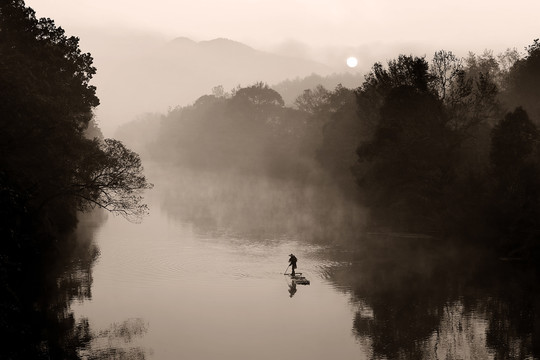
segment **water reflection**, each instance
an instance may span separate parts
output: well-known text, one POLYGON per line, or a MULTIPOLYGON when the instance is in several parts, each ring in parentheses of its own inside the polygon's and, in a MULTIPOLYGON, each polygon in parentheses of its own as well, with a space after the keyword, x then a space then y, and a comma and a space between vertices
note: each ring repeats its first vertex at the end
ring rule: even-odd
POLYGON ((348 256, 349 265, 328 269, 328 277, 341 289, 350 289, 352 298, 357 307, 353 322, 353 332, 360 341, 369 341, 375 358, 398 359, 514 359, 537 358, 539 353, 540 307, 536 271, 524 267, 489 259, 483 259, 469 248, 456 249, 435 239, 420 239, 396 237, 370 236, 362 250, 348 256))
POLYGON ((95 359, 104 358, 127 359, 143 359, 145 354, 137 349, 125 350, 126 346, 117 346, 111 339, 120 339, 129 342, 134 334, 138 334, 142 331, 137 322, 129 322, 113 329, 120 331, 97 332, 92 331, 87 318, 76 319, 70 305, 74 302, 82 302, 92 298, 92 286, 93 282, 92 271, 94 264, 99 255, 99 251, 93 240, 94 233, 106 219, 104 213, 98 211, 82 216, 78 227, 74 233, 57 242, 57 247, 52 254, 45 254, 39 259, 22 259, 17 266, 17 270, 12 272, 9 264, 2 266, 2 297, 0 303, 2 311, 1 336, 3 344, 0 348, 0 359, 95 359), (96 350, 94 344, 106 335, 108 342, 106 347, 96 350), (114 357, 108 356, 114 352, 114 357))
POLYGON ((302 276, 302 273, 297 273, 297 275, 295 276, 290 275, 289 282, 288 281, 289 294, 291 298, 292 298, 297 291, 297 287, 298 285, 303 286, 310 285, 310 281, 305 278, 307 277, 302 276))
MULTIPOLYGON (((146 354, 145 350, 139 347, 128 346, 132 341, 145 335, 148 329, 148 325, 141 318, 129 319, 119 324, 114 322, 108 329, 92 334, 92 340, 89 346, 80 349, 80 357, 83 359, 114 359, 137 360, 141 360, 146 358, 146 354)), ((87 319, 82 319, 87 323, 87 319)))
POLYGON ((288 287, 289 297, 293 297, 297 291, 297 286, 295 282, 293 281, 291 281, 288 285, 288 287))

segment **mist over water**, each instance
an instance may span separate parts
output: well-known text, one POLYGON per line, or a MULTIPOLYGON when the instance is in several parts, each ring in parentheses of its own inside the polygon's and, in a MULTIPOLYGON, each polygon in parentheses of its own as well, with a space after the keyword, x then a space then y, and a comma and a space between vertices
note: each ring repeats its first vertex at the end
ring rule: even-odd
POLYGON ((258 175, 240 174, 233 172, 217 172, 170 168, 161 170, 155 175, 156 185, 164 193, 158 207, 167 215, 178 221, 190 223, 203 232, 224 232, 232 236, 241 236, 253 239, 267 239, 287 237, 317 243, 345 243, 352 240, 363 229, 366 211, 334 185, 321 183, 308 185, 293 180, 275 179, 258 175))
POLYGON ((188 182, 188 173, 170 172, 166 186, 161 180, 148 196, 153 212, 141 225, 130 224, 118 218, 110 218, 95 237, 102 254, 94 270, 94 287, 92 300, 74 307, 76 313, 89 319, 91 326, 102 328, 112 321, 119 322, 131 318, 142 318, 148 325, 148 332, 138 343, 150 358, 168 359, 183 358, 250 358, 271 359, 292 354, 298 358, 327 358, 338 352, 345 358, 355 358, 359 351, 349 325, 351 315, 346 294, 334 291, 332 284, 320 276, 326 269, 334 265, 334 261, 320 258, 327 245, 305 242, 307 234, 294 235, 313 215, 304 213, 305 219, 293 215, 294 210, 302 214, 306 199, 289 199, 292 189, 283 189, 268 179, 251 179, 249 187, 231 175, 228 179, 201 175, 188 182), (299 271, 312 280, 312 285, 295 287, 284 273, 291 251, 299 257, 299 271), (283 215, 270 215, 282 211, 290 206, 288 224, 280 229, 278 223, 284 220, 283 215), (267 189, 267 196, 256 197, 255 192, 267 189), (240 187, 230 190, 228 181, 235 181, 240 187), (267 218, 266 226, 261 228, 262 218, 267 218), (246 198, 236 198, 243 191, 246 198), (192 211, 178 211, 187 207, 192 211))
MULTIPOLYGON (((130 344, 142 358, 171 359, 181 358, 272 359, 293 355, 296 359, 419 358, 436 359, 445 358, 486 359, 530 354, 535 345, 533 335, 535 320, 530 314, 538 305, 538 294, 530 289, 537 275, 509 265, 504 267, 476 256, 462 256, 463 250, 432 238, 398 234, 370 233, 362 230, 364 225, 341 215, 351 211, 362 213, 336 192, 323 186, 311 188, 258 176, 240 178, 232 173, 222 174, 149 166, 149 178, 158 180, 147 198, 153 212, 141 225, 131 224, 120 218, 109 216, 93 238, 101 252, 92 271, 93 282, 91 299, 71 304, 77 317, 87 318, 91 328, 104 329, 127 321, 140 330, 130 344), (299 258, 299 271, 311 281, 310 286, 294 285, 284 273, 290 252, 299 258), (352 248, 345 240, 363 239, 352 248)), ((105 353, 110 345, 96 341, 87 349, 105 353)))

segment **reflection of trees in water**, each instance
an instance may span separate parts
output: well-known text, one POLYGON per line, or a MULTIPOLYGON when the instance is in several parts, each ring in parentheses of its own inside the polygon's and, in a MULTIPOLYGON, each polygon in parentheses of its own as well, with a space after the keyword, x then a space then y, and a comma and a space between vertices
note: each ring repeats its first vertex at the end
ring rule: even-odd
POLYGON ((192 224, 201 232, 228 232, 253 238, 279 237, 287 235, 310 240, 332 242, 350 240, 363 226, 364 210, 334 186, 321 183, 313 184, 246 174, 208 172, 183 170, 178 169, 154 169, 155 187, 159 193, 161 205, 166 214, 178 221, 192 224))
POLYGON ((0 299, 2 340, 4 344, 0 349, 0 359, 73 359, 86 358, 90 359, 107 358, 124 359, 144 359, 144 351, 135 348, 131 349, 118 345, 110 339, 121 339, 128 342, 134 337, 146 331, 146 327, 141 325, 140 321, 129 321, 120 325, 114 325, 106 332, 92 332, 87 319, 76 319, 70 307, 72 302, 92 299, 92 268, 99 255, 99 251, 93 240, 95 230, 99 228, 105 219, 104 213, 98 211, 88 215, 84 215, 75 232, 61 241, 56 241, 56 247, 50 254, 19 260, 15 268, 2 262, 2 292, 4 296, 0 299), (109 339, 105 347, 95 347, 96 343, 105 338, 109 339))
POLYGON ((483 318, 481 314, 473 310, 465 308, 462 302, 458 301, 459 302, 446 304, 443 308, 443 312, 440 317, 440 323, 437 329, 425 343, 425 350, 426 358, 437 359, 454 359, 458 358, 469 359, 488 359, 493 352, 486 345, 486 331, 487 321, 483 318))
MULTIPOLYGON (((92 334, 92 340, 90 345, 80 349, 80 358, 91 359, 123 359, 136 360, 145 359, 145 352, 142 348, 136 347, 125 347, 133 340, 144 335, 147 331, 147 324, 141 319, 129 319, 121 323, 115 323, 110 326, 109 329, 100 331, 97 333, 92 334)), ((82 320, 87 323, 86 319, 82 320)))
POLYGON ((466 249, 454 250, 436 243, 436 239, 379 238, 348 259, 350 266, 343 266, 328 270, 328 277, 340 288, 350 288, 357 310, 353 323, 353 332, 362 343, 370 345, 374 358, 397 359, 468 359, 488 358, 507 359, 537 358, 540 354, 539 342, 540 326, 540 300, 535 272, 512 264, 482 260, 466 249))

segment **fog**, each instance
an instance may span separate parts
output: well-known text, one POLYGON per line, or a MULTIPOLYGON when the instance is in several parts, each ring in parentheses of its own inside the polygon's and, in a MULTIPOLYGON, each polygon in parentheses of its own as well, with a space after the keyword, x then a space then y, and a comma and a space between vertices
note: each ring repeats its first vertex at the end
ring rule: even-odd
POLYGON ((304 241, 322 244, 350 244, 363 229, 366 210, 353 201, 335 187, 328 184, 305 185, 292 181, 268 178, 255 175, 241 175, 232 171, 227 173, 176 169, 153 169, 159 172, 154 173, 150 170, 155 183, 164 193, 161 203, 161 211, 177 221, 191 224, 200 232, 225 233, 232 237, 257 239, 288 238, 296 238, 304 241))
POLYGON ((538 266, 540 257, 540 46, 536 19, 540 5, 537 1, 435 3, 431 1, 309 1, 267 2, 256 0, 134 3, 123 1, 27 0, 41 21, 20 1, 0 5, 0 149, 0 233, 5 240, 0 247, 0 329, 8 346, 0 352, 1 358, 238 359, 477 359, 536 358, 540 355, 538 266))
POLYGON ((125 123, 132 120, 141 113, 158 111, 164 112, 169 108, 191 104, 200 96, 211 92, 213 87, 220 85, 229 91, 239 85, 248 85, 260 80, 272 85, 288 78, 303 77, 314 73, 326 75, 332 72, 331 68, 318 62, 276 55, 256 50, 240 43, 225 39, 212 39, 208 41, 196 42, 187 38, 178 38, 170 41, 150 43, 145 45, 134 40, 140 52, 136 52, 130 45, 111 46, 111 50, 105 51, 116 55, 112 62, 102 61, 104 72, 95 78, 102 103, 96 114, 99 122, 105 130, 111 129, 105 124, 114 124, 125 123))

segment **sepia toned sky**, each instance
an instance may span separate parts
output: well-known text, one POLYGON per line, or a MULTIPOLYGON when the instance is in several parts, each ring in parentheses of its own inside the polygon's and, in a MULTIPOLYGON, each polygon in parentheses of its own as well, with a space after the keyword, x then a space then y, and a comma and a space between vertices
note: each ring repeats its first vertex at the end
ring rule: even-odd
POLYGON ((301 43, 311 47, 338 46, 362 46, 366 44, 376 44, 380 46, 393 46, 397 44, 412 44, 420 48, 442 48, 451 50, 479 52, 487 48, 499 52, 511 46, 521 50, 540 35, 537 17, 540 12, 540 0, 454 0, 450 1, 430 0, 206 0, 155 0, 151 1, 109 0, 27 0, 26 4, 34 9, 39 17, 51 17, 68 31, 76 33, 81 28, 109 29, 122 28, 157 33, 171 38, 185 36, 197 40, 206 40, 223 37, 242 42, 255 47, 267 48, 285 43, 301 43))
MULTIPOLYGON (((179 75, 183 82, 179 89, 173 81, 165 80, 158 84, 158 79, 172 79, 174 74, 163 69, 161 76, 156 75, 160 62, 154 64, 153 75, 141 86, 145 74, 151 74, 150 65, 140 60, 148 54, 153 54, 158 47, 178 37, 186 37, 196 41, 225 38, 243 43, 259 50, 291 58, 304 59, 322 64, 336 73, 348 71, 365 74, 376 61, 384 63, 400 54, 431 57, 434 52, 442 49, 453 52, 459 57, 466 57, 469 51, 480 54, 486 49, 498 54, 512 47, 522 53, 540 34, 537 18, 540 11, 540 0, 450 0, 229 0, 163 0, 143 1, 121 0, 26 0, 26 5, 34 9, 38 17, 49 17, 66 30, 67 35, 79 36, 82 51, 91 53, 98 71, 92 82, 97 88, 101 103, 96 112, 101 128, 107 133, 111 133, 120 125, 145 112, 165 112, 168 106, 186 105, 211 89, 209 84, 230 86, 222 79, 212 78, 214 72, 204 72, 198 75, 197 81, 186 82, 189 76, 179 75), (354 70, 347 68, 346 59, 351 56, 359 60, 354 70), (137 69, 145 68, 147 72, 129 71, 130 64, 137 69)), ((268 80, 262 72, 256 80, 263 80, 273 84, 279 80, 268 80)))

